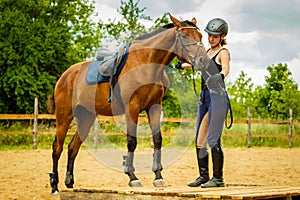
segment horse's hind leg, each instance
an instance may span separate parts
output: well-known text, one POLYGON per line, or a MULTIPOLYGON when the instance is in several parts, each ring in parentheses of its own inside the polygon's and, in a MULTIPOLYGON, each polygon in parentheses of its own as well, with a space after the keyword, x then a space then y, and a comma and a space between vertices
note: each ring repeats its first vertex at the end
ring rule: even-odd
POLYGON ((56 110, 56 132, 55 139, 52 146, 53 151, 52 154, 53 166, 52 173, 50 173, 50 185, 51 183, 52 190, 51 194, 54 195, 58 194, 58 184, 59 180, 58 171, 58 161, 60 157, 63 150, 63 146, 68 129, 73 117, 71 110, 71 108, 68 113, 67 110, 63 107, 57 107, 56 110))
POLYGON ((150 109, 146 111, 148 116, 150 126, 152 133, 153 141, 154 145, 153 162, 152 170, 155 174, 155 178, 153 182, 154 186, 157 187, 165 187, 166 185, 161 174, 161 172, 163 169, 161 162, 161 156, 162 138, 160 126, 160 122, 161 106, 160 104, 154 104, 150 109))
POLYGON ((73 175, 74 169, 74 162, 77 155, 80 147, 81 145, 85 140, 89 133, 90 128, 92 125, 94 121, 96 116, 95 114, 88 111, 84 108, 79 106, 76 110, 75 114, 77 121, 77 130, 71 141, 68 146, 68 159, 66 176, 65 181, 65 185, 69 188, 73 188, 74 180, 74 173, 73 175))

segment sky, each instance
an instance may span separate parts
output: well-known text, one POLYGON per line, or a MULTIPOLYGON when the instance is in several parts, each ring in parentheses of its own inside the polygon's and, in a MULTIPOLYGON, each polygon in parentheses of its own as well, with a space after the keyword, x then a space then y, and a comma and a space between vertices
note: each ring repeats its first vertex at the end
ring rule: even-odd
MULTIPOLYGON (((276 65, 280 63, 287 64, 289 69, 292 73, 293 80, 300 86, 300 0, 223 0, 140 0, 139 5, 140 8, 146 8, 144 13, 154 19, 164 16, 163 14, 169 12, 175 17, 184 20, 190 20, 195 17, 199 28, 203 35, 203 41, 206 48, 210 48, 207 41, 207 34, 203 31, 206 25, 212 18, 219 17, 224 19, 229 24, 229 32, 226 38, 228 43, 225 47, 229 49, 231 56, 231 63, 230 73, 228 77, 229 81, 235 81, 243 70, 256 86, 265 84, 265 76, 269 75, 267 67, 272 65, 276 65)), ((105 22, 108 18, 113 19, 118 19, 119 15, 117 11, 121 4, 121 0, 95 0, 95 7, 99 18, 105 22)))

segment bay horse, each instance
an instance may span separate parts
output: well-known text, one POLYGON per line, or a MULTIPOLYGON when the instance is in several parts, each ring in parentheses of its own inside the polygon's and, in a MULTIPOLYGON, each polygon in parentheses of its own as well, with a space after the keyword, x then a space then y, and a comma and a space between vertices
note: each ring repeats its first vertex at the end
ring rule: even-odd
POLYGON ((92 61, 87 61, 75 64, 68 68, 59 79, 51 96, 48 103, 55 112, 56 120, 56 133, 52 148, 52 152, 53 168, 50 174, 50 182, 52 189, 52 195, 58 194, 58 184, 59 180, 58 169, 58 162, 62 152, 65 139, 70 124, 75 116, 77 128, 74 136, 68 146, 68 154, 67 169, 65 181, 66 188, 73 188, 74 180, 74 162, 80 147, 88 135, 89 130, 97 115, 113 116, 118 115, 125 114, 127 138, 127 155, 124 156, 124 173, 129 176, 129 187, 143 186, 134 173, 135 169, 133 165, 134 154, 137 144, 137 127, 139 114, 144 110, 147 115, 149 124, 151 129, 154 147, 152 172, 156 175, 153 184, 157 187, 164 187, 165 183, 161 174, 163 168, 161 162, 161 156, 162 138, 160 126, 160 119, 162 108, 162 100, 169 85, 169 80, 165 71, 172 60, 176 55, 180 59, 193 65, 198 69, 206 68, 210 62, 202 41, 202 35, 196 24, 196 19, 180 21, 170 14, 169 15, 172 22, 150 33, 141 36, 131 41, 126 62, 117 79, 117 83, 112 92, 114 95, 113 101, 108 101, 111 94, 111 88, 110 83, 103 83, 88 85, 85 80, 85 76, 92 61))

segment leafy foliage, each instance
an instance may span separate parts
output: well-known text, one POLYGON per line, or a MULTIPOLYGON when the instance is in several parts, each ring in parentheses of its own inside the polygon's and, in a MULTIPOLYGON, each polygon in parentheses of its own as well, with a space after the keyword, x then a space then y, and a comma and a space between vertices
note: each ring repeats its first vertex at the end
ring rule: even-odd
POLYGON ((166 24, 169 20, 166 13, 160 18, 155 19, 153 27, 147 28, 144 24, 149 22, 149 23, 153 21, 150 16, 144 14, 145 8, 139 8, 138 3, 141 1, 130 0, 127 2, 121 0, 121 4, 120 9, 117 10, 119 14, 123 17, 121 20, 113 19, 108 19, 108 23, 103 25, 103 27, 106 31, 105 38, 110 42, 116 43, 118 45, 130 42, 132 40, 137 37, 157 28, 164 24, 166 24))
POLYGON ((255 101, 256 103, 255 107, 256 107, 259 115, 269 118, 274 119, 289 119, 289 110, 292 109, 294 113, 294 116, 299 117, 299 112, 300 92, 298 91, 298 87, 291 77, 291 73, 288 68, 287 64, 283 64, 279 63, 281 64, 268 66, 267 70, 269 71, 270 75, 266 77, 266 84, 264 88, 260 87, 257 88, 255 101))
POLYGON ((1 49, 0 62, 0 90, 1 94, 0 101, 0 113, 33 113, 33 98, 38 97, 40 102, 39 107, 41 112, 46 112, 46 108, 45 103, 49 94, 51 93, 58 78, 71 64, 84 60, 89 56, 99 44, 101 37, 100 29, 90 19, 94 6, 87 0, 55 0, 51 1, 45 0, 38 1, 32 0, 0 0, 0 45, 1 49))
POLYGON ((269 76, 266 76, 266 82, 265 86, 257 86, 254 90, 253 87, 254 85, 244 72, 241 73, 237 80, 233 83, 229 83, 228 92, 229 93, 235 117, 240 118, 247 118, 247 108, 250 107, 251 109, 252 117, 256 118, 271 119, 275 119, 284 120, 289 119, 289 110, 292 109, 294 118, 299 120, 299 107, 298 107, 300 100, 300 93, 297 85, 291 77, 291 73, 289 70, 287 65, 279 63, 278 65, 274 65, 268 66, 269 76))
POLYGON ((253 94, 253 90, 254 84, 252 83, 252 79, 247 77, 247 75, 242 71, 237 79, 234 84, 232 83, 227 83, 228 87, 227 91, 229 95, 232 108, 234 108, 233 111, 233 115, 237 118, 246 118, 247 116, 247 109, 248 107, 252 108, 253 106, 253 101, 254 97, 253 94))

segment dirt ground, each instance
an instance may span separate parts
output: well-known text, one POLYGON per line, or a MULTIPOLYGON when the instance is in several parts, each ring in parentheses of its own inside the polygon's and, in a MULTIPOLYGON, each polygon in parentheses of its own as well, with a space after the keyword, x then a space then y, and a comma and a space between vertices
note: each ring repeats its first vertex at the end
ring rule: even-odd
MULTIPOLYGON (((300 149, 262 148, 239 148, 229 149, 225 148, 224 181, 230 185, 241 184, 250 185, 289 186, 300 187, 300 149)), ((52 166, 51 150, 20 150, 18 151, 0 151, 0 199, 19 199, 17 200, 32 199, 55 200, 60 196, 50 197, 51 187, 49 183, 49 177, 48 173, 51 172, 52 166)), ((81 150, 75 163, 75 188, 96 188, 111 187, 115 189, 119 187, 128 187, 128 177, 121 171, 100 162, 86 150, 81 150)), ((196 166, 196 159, 194 150, 186 150, 178 159, 164 167, 163 174, 164 178, 168 187, 187 187, 186 184, 198 176, 198 172, 196 166)), ((59 187, 60 190, 67 189, 64 185, 64 181, 66 169, 66 158, 67 152, 64 151, 59 163, 59 176, 60 180, 59 187)), ((151 171, 136 173, 145 187, 152 187, 152 181, 155 175, 151 171)), ((163 154, 162 159, 165 159, 163 154)))

